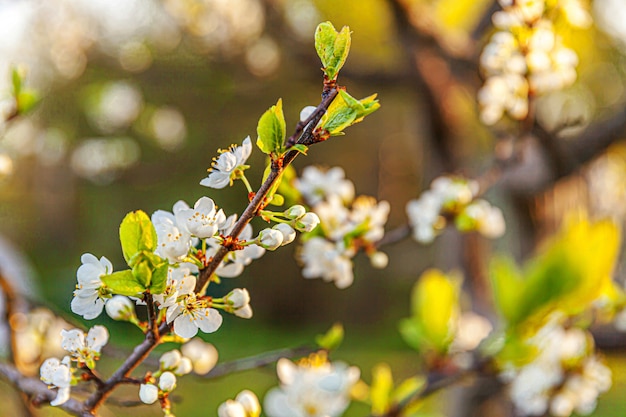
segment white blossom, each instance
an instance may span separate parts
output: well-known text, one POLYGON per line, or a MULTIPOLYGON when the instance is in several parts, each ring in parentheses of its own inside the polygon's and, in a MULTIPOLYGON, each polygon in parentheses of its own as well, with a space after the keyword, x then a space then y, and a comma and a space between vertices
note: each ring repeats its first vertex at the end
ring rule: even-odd
POLYGON ((230 399, 221 404, 218 408, 218 417, 256 417, 260 416, 261 410, 260 404, 255 394, 248 390, 243 390, 238 394, 234 400, 230 399))
POLYGON ((92 254, 86 253, 81 256, 81 261, 82 265, 77 269, 77 284, 71 304, 71 308, 74 313, 82 316, 88 320, 93 319, 100 315, 104 307, 108 293, 100 277, 104 275, 110 275, 113 271, 113 267, 110 261, 104 256, 99 260, 92 254))
POLYGON ((226 150, 219 150, 220 155, 213 160, 208 176, 199 183, 204 186, 213 188, 220 189, 232 184, 238 170, 242 170, 246 168, 245 163, 250 155, 252 150, 251 138, 248 135, 244 140, 241 146, 233 145, 226 150))
POLYGON ((323 238, 317 236, 305 241, 298 254, 298 259, 304 265, 302 273, 305 278, 321 278, 328 282, 334 282, 338 288, 346 288, 352 284, 354 278, 352 268, 352 263, 349 258, 345 256, 345 252, 341 249, 341 245, 335 244, 323 238))
POLYGON ((530 415, 544 415, 548 410, 555 416, 566 417, 575 412, 585 415, 591 413, 595 409, 598 395, 608 390, 611 385, 611 371, 594 355, 589 356, 588 336, 583 330, 575 328, 565 329, 559 323, 559 316, 554 316, 527 342, 539 351, 533 361, 517 369, 511 369, 509 373, 511 378, 510 395, 513 403, 521 414, 530 415))
POLYGON ((194 372, 199 375, 205 375, 215 366, 218 360, 218 350, 211 344, 205 342, 198 338, 194 338, 181 346, 181 351, 185 358, 189 358, 192 364, 194 372))
POLYGON ((216 211, 216 206, 212 199, 205 197, 201 197, 195 204, 193 209, 189 208, 178 211, 175 215, 177 224, 183 226, 190 235, 200 238, 206 238, 214 236, 218 230, 219 225, 223 223, 227 218, 222 210, 216 211))
POLYGON ((305 215, 307 211, 305 207, 301 205, 296 205, 292 206, 288 209, 284 211, 284 214, 287 218, 296 220, 300 218, 305 215))
POLYGON ((275 225, 274 224, 273 229, 281 233, 283 238, 281 246, 284 246, 294 241, 296 236, 296 231, 289 225, 285 223, 279 223, 275 225))
POLYGON ((62 361, 60 361, 56 358, 50 358, 45 360, 40 369, 41 380, 47 384, 58 388, 57 396, 50 404, 53 406, 63 405, 70 397, 70 393, 72 377, 72 371, 70 365, 70 357, 66 355, 62 361))
POLYGON ((343 202, 348 203, 354 198, 354 185, 350 180, 346 179, 344 170, 340 167, 336 167, 326 170, 313 166, 309 166, 303 169, 302 176, 294 181, 294 185, 298 190, 309 205, 313 206, 332 195, 338 196, 343 202))
POLYGON ((139 397, 142 402, 146 404, 152 404, 158 400, 159 391, 158 387, 152 384, 141 384, 139 391, 139 397))
POLYGON ((245 289, 237 288, 233 290, 224 298, 231 303, 232 303, 232 307, 236 309, 244 307, 248 305, 250 301, 250 297, 248 291, 245 289))
POLYGON ((246 412, 249 417, 258 417, 261 412, 261 407, 258 399, 256 395, 252 391, 248 390, 243 390, 237 395, 235 399, 238 403, 242 404, 246 412))
POLYGON ((279 231, 274 229, 267 228, 260 231, 258 237, 256 241, 260 246, 268 250, 272 251, 276 249, 282 245, 283 241, 283 234, 279 231))
POLYGON ((159 360, 160 366, 160 370, 165 371, 170 371, 176 375, 180 376, 185 375, 191 372, 193 367, 190 359, 182 355, 180 351, 175 349, 176 350, 169 351, 163 354, 159 360))
POLYGON ((176 219, 178 212, 188 209, 188 205, 183 202, 179 202, 178 206, 174 206, 174 214, 163 210, 158 210, 152 214, 151 219, 157 234, 157 245, 156 254, 166 259, 172 264, 183 261, 188 254, 192 244, 192 239, 191 235, 184 226, 179 225, 176 219))
POLYGON ((305 106, 301 111, 299 117, 300 121, 303 122, 307 120, 315 111, 317 108, 314 106, 305 106))
POLYGON ((135 306, 133 302, 127 297, 119 295, 115 295, 109 300, 108 300, 105 306, 105 309, 107 313, 112 319, 120 321, 128 321, 136 317, 135 310, 135 306))
POLYGON ((86 335, 82 330, 74 329, 69 331, 65 330, 61 331, 62 340, 61 344, 62 348, 68 351, 73 359, 85 364, 91 369, 95 366, 95 362, 100 356, 101 349, 108 342, 109 336, 108 330, 104 326, 96 325, 90 329, 86 335))
POLYGON ((383 252, 377 251, 370 255, 369 256, 370 263, 374 268, 379 269, 383 269, 387 267, 389 260, 389 258, 387 254, 383 252))
POLYGON ((294 226, 295 229, 301 232, 310 232, 315 229, 320 222, 319 216, 312 212, 308 212, 296 220, 294 226))
POLYGON ((173 321, 174 325, 174 333, 183 338, 190 338, 196 335, 199 329, 206 333, 211 333, 216 331, 221 326, 223 318, 216 309, 208 307, 207 302, 203 299, 198 299, 193 292, 185 297, 172 308, 172 314, 168 308, 168 323, 173 321))
POLYGON ((159 383, 158 385, 160 390, 164 392, 170 392, 174 390, 176 386, 177 379, 174 373, 168 371, 161 374, 159 378, 159 383))
POLYGON ((328 362, 316 358, 296 364, 285 358, 278 360, 277 373, 280 380, 280 386, 269 391, 264 399, 264 411, 269 417, 320 416, 336 417, 341 416, 350 403, 349 393, 352 387, 358 382, 360 375, 359 369, 355 367, 350 367, 341 362, 328 362))
POLYGON ((243 405, 236 401, 230 399, 218 406, 218 417, 247 417, 246 411, 243 405))

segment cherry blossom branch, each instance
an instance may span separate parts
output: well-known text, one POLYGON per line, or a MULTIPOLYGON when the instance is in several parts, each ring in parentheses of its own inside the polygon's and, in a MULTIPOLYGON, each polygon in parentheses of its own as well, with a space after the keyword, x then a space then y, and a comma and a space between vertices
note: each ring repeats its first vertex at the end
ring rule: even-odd
MULTIPOLYGON (((160 343, 160 338, 171 330, 167 323, 163 323, 160 327, 156 329, 156 314, 149 295, 148 302, 148 312, 151 330, 147 334, 143 342, 136 347, 131 354, 115 373, 96 390, 84 403, 84 416, 91 416, 108 397, 117 386, 127 380, 131 372, 149 356, 150 352, 160 343)), ((279 178, 285 168, 296 158, 299 152, 295 150, 289 150, 279 162, 273 162, 271 171, 267 179, 261 186, 233 228, 230 237, 235 240, 262 206, 266 197, 274 184, 279 178)), ((324 92, 323 99, 314 112, 304 123, 304 130, 300 124, 296 127, 296 131, 292 137, 300 136, 295 143, 310 144, 315 143, 313 129, 317 124, 338 92, 336 88, 324 92)), ((196 291, 201 291, 226 255, 230 249, 223 245, 213 257, 209 263, 200 273, 196 287, 196 291)))
POLYGON ((152 332, 147 333, 143 342, 136 347, 126 360, 104 384, 86 400, 84 404, 84 410, 83 417, 88 417, 93 416, 98 407, 102 404, 115 388, 118 385, 128 380, 130 374, 152 351, 159 343, 162 336, 170 332, 170 327, 166 322, 159 326, 156 338, 152 332))
MULTIPOLYGON (((270 174, 258 190, 249 204, 243 212, 234 226, 229 236, 230 238, 235 239, 240 235, 244 228, 257 214, 262 207, 266 197, 275 183, 280 177, 283 171, 297 156, 299 152, 295 150, 289 150, 279 162, 273 161, 270 174)), ((323 99, 311 116, 304 122, 306 127, 295 143, 309 145, 316 143, 313 133, 313 129, 320 120, 338 93, 338 88, 333 88, 323 95, 323 99)), ((204 269, 201 270, 196 284, 195 291, 198 292, 203 289, 224 258, 231 249, 225 246, 221 246, 204 269)), ((296 138, 301 130, 301 123, 299 123, 294 134, 287 140, 287 147, 294 136, 296 138)))

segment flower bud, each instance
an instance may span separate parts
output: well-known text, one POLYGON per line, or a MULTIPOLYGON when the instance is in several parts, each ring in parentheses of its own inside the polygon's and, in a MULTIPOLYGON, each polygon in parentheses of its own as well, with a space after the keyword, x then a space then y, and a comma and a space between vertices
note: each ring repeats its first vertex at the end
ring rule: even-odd
POLYGON ((293 242, 296 236, 296 231, 289 225, 285 223, 280 223, 273 226, 273 229, 279 231, 283 236, 283 240, 281 246, 283 246, 293 242))
POLYGON ((303 108, 300 113, 300 121, 303 122, 307 119, 315 112, 316 108, 315 106, 307 106, 303 108))
POLYGON ((155 385, 149 384, 140 384, 139 397, 142 402, 146 404, 151 404, 158 400, 158 389, 155 385))
POLYGON ((243 390, 236 396, 235 401, 239 403, 243 406, 249 417, 258 417, 261 412, 261 407, 258 399, 256 395, 252 391, 248 390, 243 390))
POLYGON ((369 256, 371 266, 377 269, 384 269, 388 265, 389 259, 386 253, 382 252, 376 252, 369 256))
POLYGON ((193 366, 192 362, 189 358, 185 357, 183 357, 178 365, 174 371, 173 370, 174 374, 180 376, 188 374, 193 371, 193 366))
POLYGON ((218 417, 247 417, 246 411, 243 405, 236 401, 231 400, 227 400, 227 401, 221 404, 218 408, 218 417))
POLYGON ((172 370, 176 368, 179 364, 182 358, 181 352, 177 350, 173 350, 168 352, 167 352, 162 355, 159 361, 161 370, 172 370))
POLYGON ((300 205, 294 205, 282 213, 288 218, 291 219, 298 219, 306 214, 306 210, 304 206, 300 205))
POLYGON ((313 230, 320 223, 320 219, 315 213, 311 212, 307 212, 295 222, 295 229, 301 232, 309 232, 313 230))
POLYGON ((159 381, 159 387, 162 391, 167 392, 169 392, 173 391, 176 386, 176 384, 177 380, 175 375, 171 372, 165 372, 160 376, 159 381))
POLYGON ((115 295, 110 299, 106 302, 105 307, 106 312, 113 320, 122 321, 129 321, 135 317, 135 311, 134 304, 127 297, 119 295, 115 295))
POLYGON ((233 308, 238 309, 248 305, 250 301, 250 297, 248 292, 246 289, 236 288, 229 293, 225 298, 227 300, 231 303, 233 308))
POLYGON ((218 360, 218 353, 216 348, 211 344, 205 342, 198 338, 195 338, 181 346, 181 351, 186 358, 190 359, 193 366, 193 370, 196 374, 203 375, 208 373, 214 367, 218 360))
POLYGON ((277 230, 266 228, 261 231, 257 239, 257 244, 262 247, 268 250, 274 250, 281 246, 283 240, 283 236, 281 232, 277 230))
POLYGON ((249 319, 253 316, 253 312, 252 309, 249 304, 243 307, 236 310, 234 312, 235 315, 241 318, 249 319))

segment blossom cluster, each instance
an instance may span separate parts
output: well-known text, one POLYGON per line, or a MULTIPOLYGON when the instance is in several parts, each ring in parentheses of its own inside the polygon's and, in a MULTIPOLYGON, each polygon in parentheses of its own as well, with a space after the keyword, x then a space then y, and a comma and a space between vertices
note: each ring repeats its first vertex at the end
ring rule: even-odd
POLYGON ((264 411, 270 417, 317 416, 340 417, 350 403, 350 391, 360 379, 360 370, 356 367, 348 365, 342 362, 329 362, 324 353, 316 353, 295 363, 285 358, 281 359, 277 362, 277 372, 280 382, 280 386, 272 389, 267 393, 264 402, 264 411))
MULTIPOLYGON (((481 107, 480 117, 483 123, 490 125, 495 124, 506 113, 514 119, 523 120, 528 114, 528 98, 532 95, 537 95, 565 88, 574 83, 577 77, 575 68, 578 64, 578 56, 573 50, 564 46, 563 40, 555 31, 554 23, 548 18, 550 9, 544 0, 499 0, 503 10, 496 12, 492 18, 494 26, 498 29, 484 49, 480 58, 480 65, 486 78, 485 83, 478 93, 478 100, 481 107)), ((590 24, 590 17, 579 0, 560 0, 554 7, 563 13, 571 26, 586 27, 590 24)))
POLYGON ((445 227, 448 221, 452 221, 460 231, 477 231, 486 237, 493 238, 501 236, 505 230, 505 224, 502 212, 499 208, 493 206, 485 200, 476 197, 479 191, 478 184, 474 181, 465 179, 461 177, 443 176, 435 179, 431 184, 430 189, 422 193, 418 199, 413 199, 407 203, 406 209, 414 239, 421 243, 430 243, 445 227))
POLYGON ((303 266, 303 277, 308 278, 321 278, 329 282, 334 282, 338 288, 345 288, 351 285, 354 279, 352 259, 361 248, 365 251, 374 267, 384 268, 388 261, 386 254, 377 250, 376 244, 384 235, 384 229, 390 209, 389 203, 385 201, 377 202, 374 198, 366 196, 354 197, 354 185, 346 177, 340 166, 326 170, 310 165, 304 169, 301 177, 296 180, 294 185, 306 203, 312 206, 312 211, 319 217, 320 223, 313 236, 308 237, 303 243, 298 253, 298 258, 303 266))
POLYGON ((529 345, 537 350, 537 355, 533 361, 519 368, 511 367, 503 372, 501 378, 510 383, 510 397, 519 412, 524 415, 543 415, 547 413, 559 417, 567 417, 575 412, 582 415, 587 415, 593 412, 596 406, 598 395, 608 390, 611 385, 611 371, 593 351, 593 340, 590 334, 579 328, 564 328, 553 318, 529 340, 529 345))
POLYGON ((102 326, 98 325, 91 328, 87 334, 78 329, 68 330, 61 330, 62 341, 60 346, 69 353, 61 360, 55 357, 46 359, 41 366, 40 370, 41 380, 52 387, 58 388, 57 397, 50 404, 54 406, 64 404, 70 397, 71 386, 76 384, 77 381, 73 373, 78 369, 83 369, 87 368, 93 370, 96 366, 95 361, 99 359, 102 347, 108 342, 109 334, 107 329, 102 326))
MULTIPOLYGON (((194 372, 201 375, 208 373, 215 365, 217 361, 217 351, 212 344, 204 342, 197 338, 195 338, 190 341, 182 345, 180 350, 175 349, 165 353, 160 357, 159 364, 159 369, 155 372, 147 375, 139 389, 139 397, 142 402, 146 404, 151 404, 159 400, 165 400, 168 396, 176 387, 178 377, 194 372)), ((169 405, 167 401, 163 401, 166 415, 172 415, 169 409, 169 405)))

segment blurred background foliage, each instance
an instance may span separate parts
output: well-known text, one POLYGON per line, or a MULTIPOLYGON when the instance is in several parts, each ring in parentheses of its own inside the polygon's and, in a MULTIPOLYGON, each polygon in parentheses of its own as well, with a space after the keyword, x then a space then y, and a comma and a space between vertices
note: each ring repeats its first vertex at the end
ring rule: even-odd
MULTIPOLYGON (((406 223, 405 204, 442 172, 459 172, 474 178, 487 169, 498 152, 507 152, 507 137, 517 126, 506 120, 489 130, 479 123, 475 95, 481 84, 477 58, 490 33, 489 17, 496 3, 488 0, 368 0, 339 2, 328 0, 76 0, 20 1, 0 0, 0 92, 9 98, 12 66, 25 74, 25 83, 42 97, 34 112, 5 124, 0 142, 0 231, 2 240, 22 253, 28 267, 12 278, 37 290, 37 299, 67 314, 80 256, 84 251, 109 257, 115 266, 124 265, 117 237, 119 221, 131 210, 169 210, 179 198, 191 203, 208 194, 229 213, 240 212, 247 203, 242 185, 218 193, 198 186, 217 151, 254 134, 258 117, 282 96, 289 133, 294 127, 302 107, 319 103, 322 73, 313 46, 313 30, 320 21, 331 20, 337 28, 348 24, 353 32, 352 52, 339 80, 357 98, 377 91, 383 107, 367 121, 350 129, 346 137, 333 138, 294 163, 298 172, 306 165, 342 166, 358 192, 391 202, 389 229, 406 223)), ((384 357, 405 377, 417 371, 410 351, 397 333, 397 321, 408 314, 410 288, 425 268, 464 269, 476 308, 489 316, 484 264, 494 250, 507 251, 519 259, 526 257, 537 242, 554 231, 567 210, 584 208, 596 216, 609 216, 623 226, 626 213, 626 150, 624 71, 626 35, 622 3, 612 0, 596 0, 590 7, 597 25, 585 30, 558 26, 567 46, 574 49, 580 58, 577 83, 568 89, 542 97, 537 104, 537 121, 545 131, 558 131, 559 160, 537 141, 523 151, 525 162, 512 170, 488 194, 505 212, 507 235, 493 244, 475 235, 463 236, 447 230, 431 247, 405 241, 387 248, 391 260, 387 270, 373 270, 365 257, 356 259, 354 286, 341 291, 319 280, 303 280, 293 257, 294 244, 256 262, 235 282, 224 280, 225 287, 246 286, 252 295, 255 316, 251 321, 229 320, 218 333, 204 337, 216 345, 223 360, 306 342, 338 320, 347 324, 346 344, 336 353, 363 367, 365 380, 370 366, 384 357), (602 138, 584 137, 595 123, 612 122, 602 138)), ((275 382, 273 368, 188 387, 178 415, 212 414, 218 403, 235 395, 243 384, 261 393, 275 382)), ((602 400, 594 416, 622 415, 626 407, 617 398, 602 400)), ((264 161, 260 152, 252 152, 250 178, 259 185, 264 161)), ((621 358, 614 356, 614 393, 623 387, 621 358)), ((114 324, 113 340, 134 344, 124 325, 114 324)), ((604 344, 623 347, 624 338, 609 332, 604 344)), ((112 409, 115 415, 144 415, 132 410, 112 409)), ((5 256, 4 263, 19 264, 18 258, 5 256)), ((349 415, 365 414, 357 405, 349 415)), ((617 281, 624 280, 623 269, 617 270, 617 281)))

